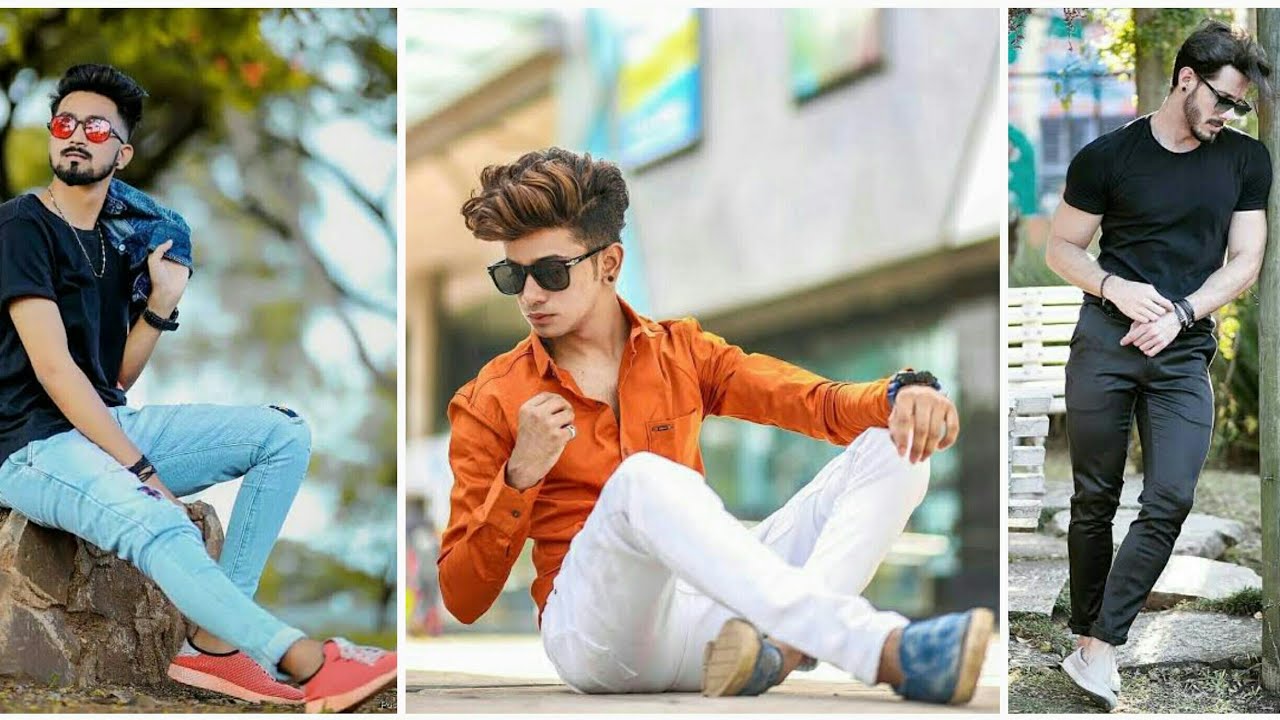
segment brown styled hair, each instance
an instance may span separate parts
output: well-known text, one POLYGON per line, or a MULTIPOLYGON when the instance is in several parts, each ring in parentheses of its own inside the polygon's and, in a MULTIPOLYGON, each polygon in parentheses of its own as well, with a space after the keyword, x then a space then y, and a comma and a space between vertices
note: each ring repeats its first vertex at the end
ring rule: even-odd
POLYGON ((576 239, 591 250, 621 241, 621 233, 629 198, 625 182, 618 167, 610 162, 594 159, 588 154, 581 155, 556 147, 524 154, 512 164, 487 166, 481 173, 481 185, 462 206, 461 211, 468 229, 479 239, 489 241, 512 241, 541 229, 562 228, 570 230, 576 239))

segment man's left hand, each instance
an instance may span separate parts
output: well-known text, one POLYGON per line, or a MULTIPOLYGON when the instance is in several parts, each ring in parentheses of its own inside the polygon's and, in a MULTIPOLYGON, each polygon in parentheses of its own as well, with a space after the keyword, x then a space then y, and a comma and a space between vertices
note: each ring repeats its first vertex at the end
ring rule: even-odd
POLYGON ((149 273, 152 284, 152 292, 148 304, 152 310, 163 317, 168 317, 177 306, 185 290, 190 274, 189 269, 179 263, 164 258, 164 254, 172 247, 174 241, 170 240, 160 245, 150 253, 147 260, 149 273))
POLYGON ((926 385, 907 385, 898 390, 889 421, 890 435, 901 456, 905 456, 910 448, 910 462, 914 463, 927 459, 936 451, 943 450, 954 444, 959 432, 958 413, 952 401, 940 392, 926 385))
POLYGON ((1120 341, 1120 346, 1133 345, 1149 357, 1153 357, 1167 347, 1180 332, 1182 328, 1175 313, 1169 312, 1154 321, 1147 323, 1134 321, 1129 331, 1120 341))

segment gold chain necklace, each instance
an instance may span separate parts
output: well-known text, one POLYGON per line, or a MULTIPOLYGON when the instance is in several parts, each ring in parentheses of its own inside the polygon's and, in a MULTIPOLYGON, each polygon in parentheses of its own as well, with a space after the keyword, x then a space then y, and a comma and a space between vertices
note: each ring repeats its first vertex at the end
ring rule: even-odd
POLYGON ((47 190, 50 200, 58 214, 72 231, 77 243, 96 278, 101 279, 105 274, 106 257, 105 252, 105 240, 99 223, 95 220, 95 226, 99 239, 101 258, 101 270, 95 270, 91 260, 80 238, 78 229, 72 225, 61 210, 52 191, 51 186, 47 190))

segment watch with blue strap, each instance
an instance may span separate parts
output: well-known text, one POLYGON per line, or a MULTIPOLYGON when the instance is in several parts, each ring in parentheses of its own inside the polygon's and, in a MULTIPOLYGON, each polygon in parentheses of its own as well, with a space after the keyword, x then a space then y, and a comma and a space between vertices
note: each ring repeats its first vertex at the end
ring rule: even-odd
POLYGON ((913 385, 925 385, 941 392, 941 384, 933 374, 927 371, 917 371, 910 368, 906 368, 892 377, 888 386, 887 395, 891 407, 895 404, 897 394, 903 386, 913 385))

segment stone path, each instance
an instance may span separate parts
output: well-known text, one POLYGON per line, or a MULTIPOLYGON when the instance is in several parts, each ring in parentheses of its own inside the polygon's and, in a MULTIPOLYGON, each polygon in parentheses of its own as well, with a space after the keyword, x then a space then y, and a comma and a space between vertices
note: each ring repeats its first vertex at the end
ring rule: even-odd
POLYGON ((1066 560, 1032 560, 1034 561, 1010 562, 1008 574, 1008 604, 1010 614, 1031 614, 1051 616, 1056 602, 1069 577, 1069 568, 1066 560))

